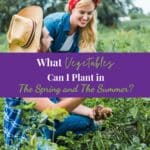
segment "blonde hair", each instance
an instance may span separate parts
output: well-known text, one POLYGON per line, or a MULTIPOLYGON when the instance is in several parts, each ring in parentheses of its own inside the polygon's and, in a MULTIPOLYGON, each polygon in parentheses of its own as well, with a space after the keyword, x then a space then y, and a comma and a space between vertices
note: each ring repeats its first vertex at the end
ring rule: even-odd
MULTIPOLYGON (((86 27, 80 29, 80 39, 79 44, 80 52, 93 52, 97 51, 95 50, 96 34, 96 10, 93 15, 93 16, 90 21, 87 25, 86 27)), ((81 0, 76 4, 76 8, 83 7, 88 5, 91 4, 91 0, 81 0)), ((67 6, 66 4, 65 10, 69 11, 71 13, 69 10, 68 4, 67 6)))

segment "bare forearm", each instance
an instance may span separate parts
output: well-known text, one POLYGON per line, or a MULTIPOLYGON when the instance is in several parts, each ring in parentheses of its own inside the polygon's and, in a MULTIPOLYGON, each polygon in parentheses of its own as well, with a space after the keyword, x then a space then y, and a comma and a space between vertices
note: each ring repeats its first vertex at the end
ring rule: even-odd
POLYGON ((49 108, 49 109, 53 109, 55 106, 55 104, 50 101, 49 98, 44 98, 46 97, 42 98, 38 98, 37 97, 33 98, 24 98, 22 99, 28 103, 29 102, 34 102, 36 104, 35 107, 38 111, 42 111, 49 108))
POLYGON ((46 109, 52 109, 60 107, 60 108, 64 108, 69 112, 70 112, 78 106, 84 99, 85 98, 61 98, 64 100, 62 100, 58 103, 56 103, 56 104, 50 101, 49 98, 25 98, 23 99, 27 102, 35 102, 36 104, 36 109, 40 111, 42 111, 46 109))
POLYGON ((88 107, 81 104, 75 108, 72 112, 76 114, 87 116, 93 119, 94 118, 93 109, 88 107))
POLYGON ((60 98, 60 103, 59 101, 58 106, 62 107, 69 111, 70 112, 71 112, 84 101, 84 98, 78 98, 72 97, 74 98, 60 98))

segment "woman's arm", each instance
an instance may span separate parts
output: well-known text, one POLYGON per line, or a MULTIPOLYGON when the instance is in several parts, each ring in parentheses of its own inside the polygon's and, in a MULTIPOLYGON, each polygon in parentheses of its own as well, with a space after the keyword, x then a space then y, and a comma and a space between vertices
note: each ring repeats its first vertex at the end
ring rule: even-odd
POLYGON ((94 119, 95 113, 93 109, 94 108, 90 108, 81 104, 75 108, 72 112, 76 114, 87 116, 92 119, 94 119))
POLYGON ((70 112, 76 108, 77 106, 83 102, 84 98, 61 98, 64 100, 61 100, 61 101, 57 103, 53 103, 49 98, 24 98, 23 97, 24 101, 29 102, 35 102, 36 104, 36 109, 40 111, 42 111, 46 109, 60 108, 64 108, 69 112, 70 112))
MULTIPOLYGON (((86 116, 91 117, 89 118, 94 119, 95 113, 95 111, 93 110, 94 109, 81 104, 80 104, 72 110, 72 114, 73 113, 86 116)), ((66 98, 62 98, 59 100, 64 101, 66 100, 66 98)), ((75 98, 74 97, 74 99, 75 99, 75 98)))

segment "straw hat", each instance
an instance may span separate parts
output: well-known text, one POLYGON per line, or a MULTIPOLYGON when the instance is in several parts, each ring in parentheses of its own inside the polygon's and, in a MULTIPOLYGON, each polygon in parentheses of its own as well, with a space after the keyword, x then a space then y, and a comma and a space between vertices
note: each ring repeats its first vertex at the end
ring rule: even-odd
POLYGON ((42 26, 43 16, 43 12, 40 6, 30 6, 28 7, 27 7, 18 12, 17 14, 12 17, 8 31, 7 36, 9 47, 10 52, 37 52, 40 46, 40 41, 42 26))

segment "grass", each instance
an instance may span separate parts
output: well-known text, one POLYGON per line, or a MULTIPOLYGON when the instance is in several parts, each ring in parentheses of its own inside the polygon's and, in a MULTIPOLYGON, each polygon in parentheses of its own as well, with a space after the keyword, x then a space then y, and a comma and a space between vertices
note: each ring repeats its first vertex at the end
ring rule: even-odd
POLYGON ((99 27, 98 37, 97 44, 97 50, 105 52, 150 52, 150 37, 149 39, 150 31, 150 26, 149 28, 150 19, 136 19, 129 22, 126 22, 122 24, 117 28, 107 28, 101 25, 99 27))
POLYGON ((0 52, 7 52, 8 51, 8 47, 6 38, 6 34, 2 33, 0 33, 0 52))

